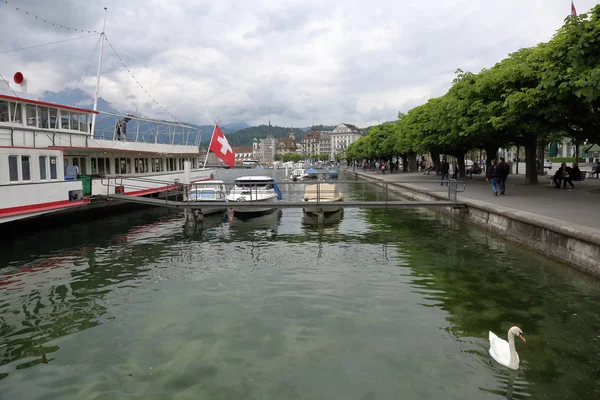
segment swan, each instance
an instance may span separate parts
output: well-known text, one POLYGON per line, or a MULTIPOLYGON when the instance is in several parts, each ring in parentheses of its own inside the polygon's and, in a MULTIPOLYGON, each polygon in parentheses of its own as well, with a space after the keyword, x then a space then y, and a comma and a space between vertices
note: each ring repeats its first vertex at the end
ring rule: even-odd
POLYGON ((508 342, 500 338, 489 330, 489 335, 490 347, 489 352, 492 358, 500 364, 514 370, 519 369, 519 357, 515 349, 514 337, 517 336, 521 338, 525 343, 526 341, 523 332, 518 326, 512 326, 508 332, 508 342))

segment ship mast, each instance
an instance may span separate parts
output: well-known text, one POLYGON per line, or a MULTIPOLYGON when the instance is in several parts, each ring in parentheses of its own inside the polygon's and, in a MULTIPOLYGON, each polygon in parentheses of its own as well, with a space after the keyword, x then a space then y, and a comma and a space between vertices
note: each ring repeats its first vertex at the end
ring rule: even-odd
MULTIPOLYGON (((102 61, 104 43, 105 39, 105 29, 107 8, 104 6, 104 18, 102 31, 100 35, 100 51, 98 63, 97 75, 97 79, 94 100, 93 107, 93 111, 97 111, 100 81, 102 61)), ((92 121, 90 133, 93 137, 95 133, 96 119, 97 114, 93 112, 92 117, 92 121)))

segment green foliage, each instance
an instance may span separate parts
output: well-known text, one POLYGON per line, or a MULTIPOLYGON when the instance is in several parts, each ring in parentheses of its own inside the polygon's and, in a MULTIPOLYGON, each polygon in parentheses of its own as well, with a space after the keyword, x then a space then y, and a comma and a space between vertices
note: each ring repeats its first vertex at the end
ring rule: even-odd
POLYGON ((299 154, 292 153, 288 153, 280 156, 280 160, 283 162, 298 162, 304 159, 305 157, 299 154))
MULTIPOLYGON (((269 125, 260 125, 239 130, 226 136, 230 145, 233 146, 251 146, 254 138, 259 139, 263 139, 267 137, 269 130, 269 125)), ((289 136, 291 129, 286 127, 271 126, 270 131, 274 138, 284 138, 289 136)), ((296 142, 298 142, 305 136, 305 132, 298 130, 294 130, 295 138, 296 142)))

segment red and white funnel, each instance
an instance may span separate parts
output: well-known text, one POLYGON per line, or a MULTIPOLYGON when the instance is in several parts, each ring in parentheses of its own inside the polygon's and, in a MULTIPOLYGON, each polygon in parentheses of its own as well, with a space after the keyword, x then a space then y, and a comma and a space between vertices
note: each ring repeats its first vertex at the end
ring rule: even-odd
POLYGON ((15 84, 19 85, 20 89, 21 92, 26 93, 27 91, 27 81, 24 76, 22 72, 16 72, 13 77, 13 80, 15 84))

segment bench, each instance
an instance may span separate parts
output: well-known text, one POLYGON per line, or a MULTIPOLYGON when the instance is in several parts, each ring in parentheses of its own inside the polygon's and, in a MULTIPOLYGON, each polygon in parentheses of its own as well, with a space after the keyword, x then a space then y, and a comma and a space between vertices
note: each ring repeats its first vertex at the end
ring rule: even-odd
MULTIPOLYGON (((585 181, 588 171, 580 171, 580 175, 579 179, 572 179, 573 182, 581 182, 585 181)), ((549 184, 549 186, 553 186, 554 184, 553 180, 553 176, 547 175, 550 181, 549 184)), ((562 183, 562 178, 561 181, 562 183)))

